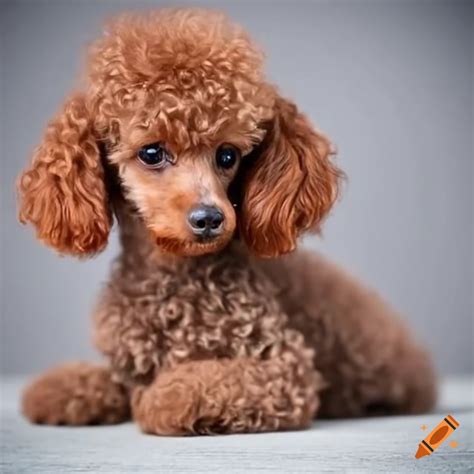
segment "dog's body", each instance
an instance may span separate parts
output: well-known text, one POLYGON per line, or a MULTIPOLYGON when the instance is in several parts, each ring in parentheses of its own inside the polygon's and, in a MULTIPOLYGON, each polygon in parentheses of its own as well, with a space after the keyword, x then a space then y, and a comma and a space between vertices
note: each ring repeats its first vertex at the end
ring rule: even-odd
POLYGON ((122 225, 123 252, 115 264, 110 282, 103 291, 94 317, 96 345, 109 361, 107 369, 84 364, 64 366, 45 374, 30 386, 24 397, 25 414, 35 422, 58 424, 80 424, 118 422, 128 420, 130 398, 133 394, 133 415, 144 431, 161 434, 246 432, 307 427, 315 415, 337 417, 422 412, 433 406, 435 393, 433 376, 428 357, 415 346, 399 319, 377 297, 322 257, 302 251, 274 260, 253 259, 237 241, 218 254, 183 259, 164 255, 159 258, 150 258, 157 250, 151 245, 140 245, 147 233, 137 229, 141 224, 131 216, 122 225))
POLYGON ((90 96, 75 95, 67 104, 61 117, 53 122, 30 170, 21 178, 22 219, 36 225, 39 237, 62 252, 77 255, 95 253, 104 247, 113 213, 120 227, 122 250, 94 315, 96 345, 108 360, 107 367, 73 364, 50 371, 34 382, 24 393, 24 413, 34 422, 77 424, 120 422, 133 416, 144 431, 159 434, 250 432, 307 427, 315 416, 355 416, 377 413, 411 413, 429 409, 434 403, 434 377, 428 357, 417 347, 399 320, 377 297, 321 257, 300 252, 265 261, 294 249, 298 234, 318 224, 335 200, 340 173, 330 161, 330 144, 294 107, 263 82, 256 68, 261 61, 242 32, 217 19, 209 41, 194 45, 208 19, 203 13, 166 11, 147 21, 123 22, 99 45, 94 57, 90 96), (142 44, 135 38, 154 21, 173 24, 172 42, 163 32, 159 44, 146 33, 142 44), (188 112, 209 92, 207 100, 220 99, 210 107, 202 105, 198 116, 188 112), (200 51, 203 55, 198 66, 189 65, 200 51), (244 158, 234 166, 237 146, 244 158), (217 149, 217 169, 209 151, 217 149), (195 202, 206 204, 198 208, 199 219, 195 220, 195 202), (182 212, 188 213, 188 225, 183 225, 182 212), (127 47, 137 43, 133 58, 127 47), (197 49, 191 58, 184 47, 197 49), (211 206, 213 220, 204 221, 211 206), (105 147, 100 160, 99 138, 105 147), (158 112, 147 113, 159 101, 158 112), (136 164, 136 149, 142 164, 136 164), (162 52, 155 55, 152 44, 162 52))

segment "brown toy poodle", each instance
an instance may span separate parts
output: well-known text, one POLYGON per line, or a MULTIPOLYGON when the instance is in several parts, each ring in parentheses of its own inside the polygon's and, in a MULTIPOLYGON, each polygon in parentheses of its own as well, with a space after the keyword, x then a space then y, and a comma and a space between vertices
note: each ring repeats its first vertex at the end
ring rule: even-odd
POLYGON ((114 218, 118 222, 122 248, 95 312, 95 343, 108 361, 103 367, 82 363, 66 365, 47 372, 32 383, 23 394, 23 412, 34 423, 73 425, 116 423, 133 418, 144 432, 165 435, 253 432, 306 428, 317 417, 338 417, 421 412, 432 408, 436 396, 432 364, 394 313, 377 296, 320 256, 294 251, 299 234, 318 227, 336 199, 341 173, 333 162, 332 144, 295 106, 266 81, 262 71, 262 55, 244 31, 221 14, 199 10, 161 10, 153 13, 122 16, 110 24, 106 34, 93 45, 88 63, 87 83, 83 91, 71 94, 58 116, 50 123, 31 165, 19 179, 20 221, 34 224, 39 239, 63 254, 85 257, 95 255, 105 248, 114 218))

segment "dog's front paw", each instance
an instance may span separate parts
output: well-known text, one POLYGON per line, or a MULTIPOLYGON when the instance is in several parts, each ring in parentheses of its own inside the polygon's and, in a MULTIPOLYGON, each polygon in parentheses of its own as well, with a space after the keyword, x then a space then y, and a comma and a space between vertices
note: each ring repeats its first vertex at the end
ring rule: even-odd
POLYGON ((229 427, 229 420, 230 414, 227 409, 226 396, 227 390, 216 385, 215 381, 211 384, 207 377, 222 379, 222 368, 218 361, 198 361, 180 365, 173 369, 162 372, 150 386, 136 388, 132 396, 132 410, 134 419, 145 433, 173 436, 222 433, 232 431, 229 427))
POLYGON ((25 416, 33 423, 56 425, 72 425, 109 424, 123 422, 129 418, 129 401, 127 391, 121 386, 112 381, 110 372, 105 368, 93 366, 85 363, 77 363, 63 366, 50 370, 32 382, 24 391, 22 401, 22 409, 25 416))
POLYGON ((194 426, 199 405, 199 394, 192 385, 184 380, 168 380, 168 377, 159 378, 151 386, 136 389, 132 397, 133 418, 144 432, 152 434, 173 436, 195 434, 194 426))

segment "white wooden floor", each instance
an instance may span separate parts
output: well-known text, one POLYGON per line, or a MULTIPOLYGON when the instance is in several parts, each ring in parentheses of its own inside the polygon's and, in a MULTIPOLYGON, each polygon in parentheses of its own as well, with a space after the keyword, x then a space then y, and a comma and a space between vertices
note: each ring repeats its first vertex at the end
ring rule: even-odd
POLYGON ((421 416, 328 421, 318 421, 308 431, 249 435, 185 438, 164 438, 142 435, 132 423, 109 427, 61 428, 29 425, 18 413, 18 399, 23 379, 4 379, 2 385, 1 412, 1 473, 66 473, 71 472, 118 473, 127 472, 142 473, 219 472, 223 473, 294 472, 384 472, 389 473, 430 472, 474 472, 474 438, 473 433, 474 415, 473 378, 455 378, 443 383, 441 401, 435 413, 421 416), (414 456, 419 443, 449 412, 461 423, 456 432, 431 456, 416 460, 414 456), (448 443, 454 440, 459 443, 457 448, 450 447, 448 443), (421 425, 426 425, 428 430, 422 431, 421 425))

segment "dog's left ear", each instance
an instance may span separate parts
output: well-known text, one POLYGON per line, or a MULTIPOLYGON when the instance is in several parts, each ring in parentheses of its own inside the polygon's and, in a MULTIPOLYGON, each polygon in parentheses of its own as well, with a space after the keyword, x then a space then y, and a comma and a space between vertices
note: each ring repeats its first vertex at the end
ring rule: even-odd
POLYGON ((275 104, 275 114, 263 142, 255 152, 243 181, 240 222, 240 234, 252 252, 262 257, 273 257, 293 251, 298 237, 305 230, 316 228, 330 209, 338 194, 338 187, 342 172, 332 163, 331 158, 334 153, 329 139, 313 128, 306 117, 298 111, 295 105, 289 101, 278 97, 275 104))

